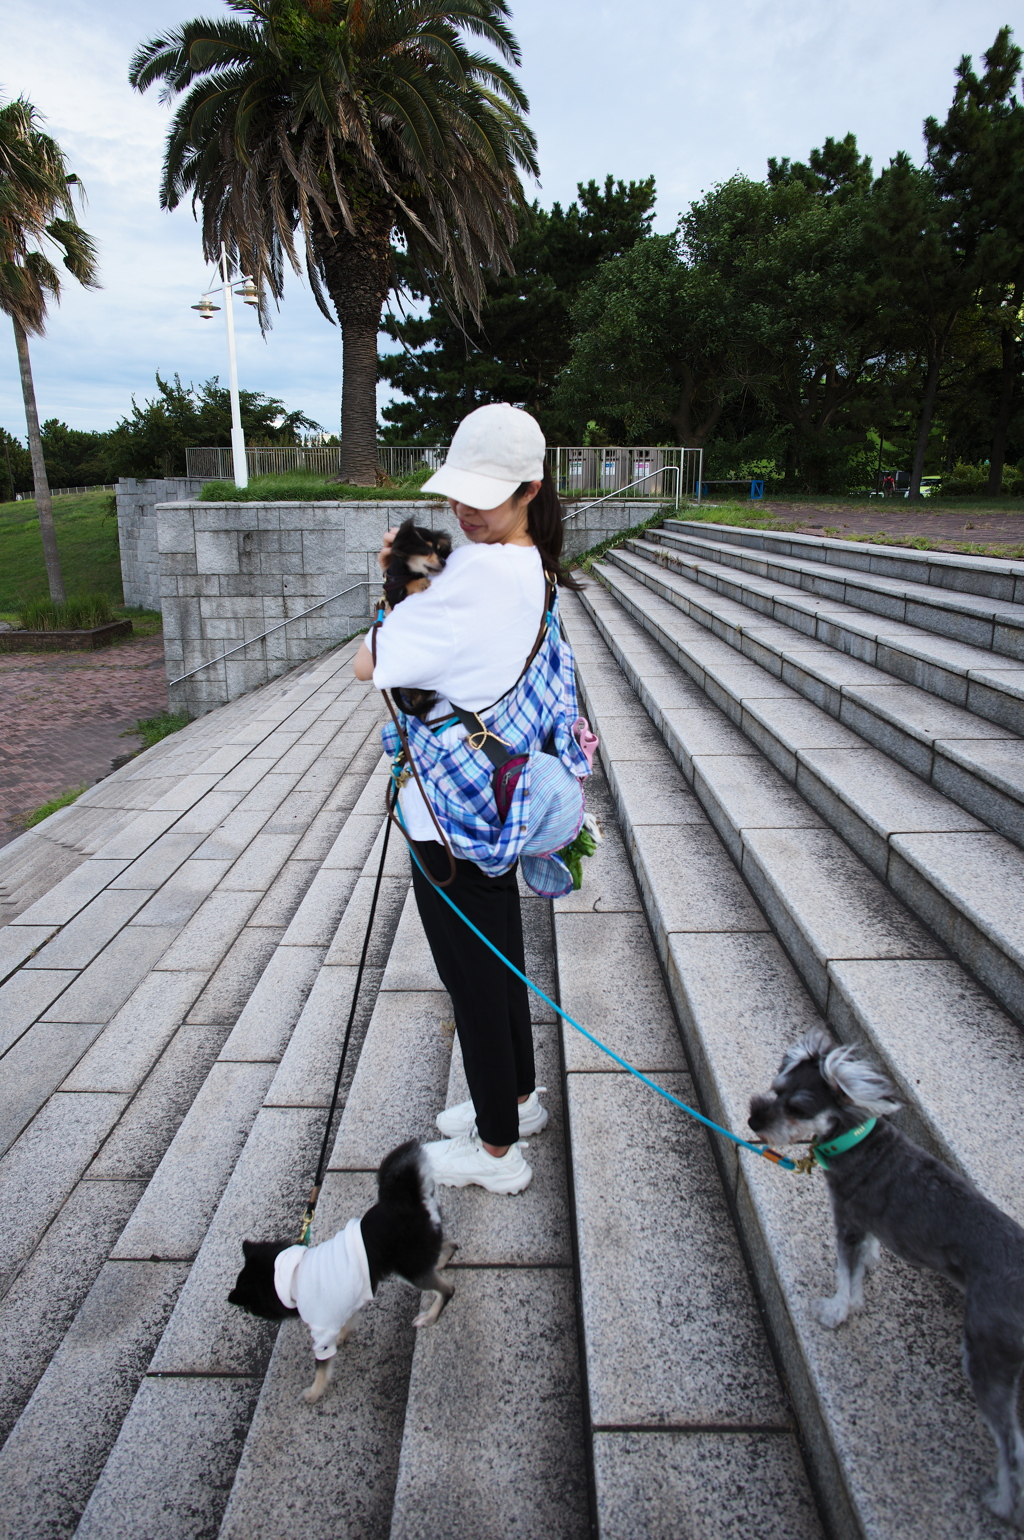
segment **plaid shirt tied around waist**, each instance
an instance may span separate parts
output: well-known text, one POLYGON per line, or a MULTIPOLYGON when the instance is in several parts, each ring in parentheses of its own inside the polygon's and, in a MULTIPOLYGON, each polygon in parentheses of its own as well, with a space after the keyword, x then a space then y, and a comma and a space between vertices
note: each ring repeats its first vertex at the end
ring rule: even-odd
MULTIPOLYGON (((398 714, 424 791, 436 818, 457 857, 470 860, 492 877, 506 872, 519 857, 530 832, 531 760, 523 768, 504 824, 500 823, 492 785, 494 767, 483 751, 471 748, 464 737, 455 747, 448 747, 417 717, 398 714)), ((528 669, 504 697, 479 714, 482 722, 516 754, 540 753, 552 732, 555 755, 579 781, 590 775, 590 766, 571 729, 578 716, 574 661, 571 648, 560 632, 557 591, 547 616, 546 635, 528 669)), ((384 751, 396 757, 403 747, 393 722, 382 729, 384 751)))

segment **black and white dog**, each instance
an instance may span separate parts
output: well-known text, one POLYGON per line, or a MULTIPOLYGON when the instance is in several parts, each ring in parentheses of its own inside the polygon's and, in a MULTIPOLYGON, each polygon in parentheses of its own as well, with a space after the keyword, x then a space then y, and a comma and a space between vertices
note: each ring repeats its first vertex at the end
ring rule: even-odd
POLYGON ((337 1347, 347 1339, 355 1313, 374 1296, 382 1279, 394 1273, 435 1298, 412 1322, 418 1328, 433 1324, 455 1291, 453 1285, 440 1274, 458 1247, 444 1240, 429 1163, 419 1142, 411 1140, 387 1154, 377 1173, 378 1201, 360 1218, 354 1218, 330 1240, 309 1248, 289 1241, 243 1243, 245 1263, 227 1300, 257 1316, 272 1319, 298 1314, 310 1328, 317 1368, 313 1384, 303 1393, 307 1403, 319 1400, 329 1382, 337 1347))
POLYGON ((982 1415, 998 1446, 997 1484, 985 1500, 998 1517, 1024 1528, 1024 1443, 1017 1415, 1017 1394, 1024 1362, 1024 1231, 966 1180, 922 1149, 884 1119, 900 1107, 890 1082, 851 1046, 837 1047, 823 1030, 816 1027, 787 1052, 769 1094, 752 1097, 749 1126, 770 1144, 812 1142, 825 1169, 834 1215, 837 1252, 836 1295, 816 1302, 815 1312, 821 1324, 834 1329, 863 1304, 863 1273, 877 1262, 879 1242, 915 1267, 932 1267, 965 1294, 964 1366, 982 1415))

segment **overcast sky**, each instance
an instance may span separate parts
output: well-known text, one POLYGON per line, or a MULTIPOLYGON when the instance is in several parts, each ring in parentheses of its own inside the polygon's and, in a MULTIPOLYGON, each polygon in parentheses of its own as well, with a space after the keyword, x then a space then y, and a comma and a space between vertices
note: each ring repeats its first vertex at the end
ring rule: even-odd
MULTIPOLYGON (((965 51, 979 57, 1011 15, 999 0, 790 0, 632 0, 628 6, 593 0, 513 0, 513 27, 522 46, 524 83, 539 144, 542 179, 527 192, 547 203, 572 200, 579 180, 657 176, 659 229, 669 230, 691 199, 736 171, 761 178, 769 155, 805 158, 811 147, 852 130, 878 167, 901 148, 920 159, 922 118, 944 114, 952 95, 954 66, 965 51)), ((106 429, 128 410, 131 396, 153 395, 155 371, 196 382, 227 370, 222 317, 204 323, 191 309, 207 282, 197 226, 186 207, 168 216, 158 208, 157 189, 168 111, 153 92, 139 98, 126 84, 127 63, 137 42, 200 12, 217 12, 220 2, 98 0, 6 0, 0 86, 7 97, 24 94, 40 109, 86 186, 89 202, 81 218, 98 243, 103 289, 85 293, 69 280, 66 296, 32 351, 40 414, 82 429, 106 429)), ((288 278, 285 300, 265 343, 251 311, 236 307, 241 385, 281 397, 333 431, 338 431, 341 359, 338 332, 322 318, 300 280, 288 278)), ((0 317, 0 423, 23 438, 25 427, 10 323, 0 317)))

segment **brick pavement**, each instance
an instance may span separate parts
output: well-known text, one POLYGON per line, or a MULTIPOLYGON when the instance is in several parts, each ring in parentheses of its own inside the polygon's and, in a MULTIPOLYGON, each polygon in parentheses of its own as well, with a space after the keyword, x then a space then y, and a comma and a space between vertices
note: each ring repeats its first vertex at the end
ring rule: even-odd
POLYGON ((109 771, 112 759, 140 747, 140 738, 119 736, 139 719, 154 715, 168 707, 162 636, 139 638, 97 653, 0 654, 0 708, 3 730, 0 740, 0 847, 22 832, 17 818, 71 787, 94 783, 109 771))

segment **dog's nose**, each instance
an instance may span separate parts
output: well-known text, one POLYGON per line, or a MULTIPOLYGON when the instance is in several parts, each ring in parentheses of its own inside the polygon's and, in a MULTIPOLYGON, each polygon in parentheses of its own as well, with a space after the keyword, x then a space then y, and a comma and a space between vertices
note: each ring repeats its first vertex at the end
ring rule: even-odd
POLYGON ((774 1105, 773 1099, 763 1096, 754 1095, 751 1099, 748 1126, 753 1132, 760 1132, 768 1120, 770 1112, 774 1105))

